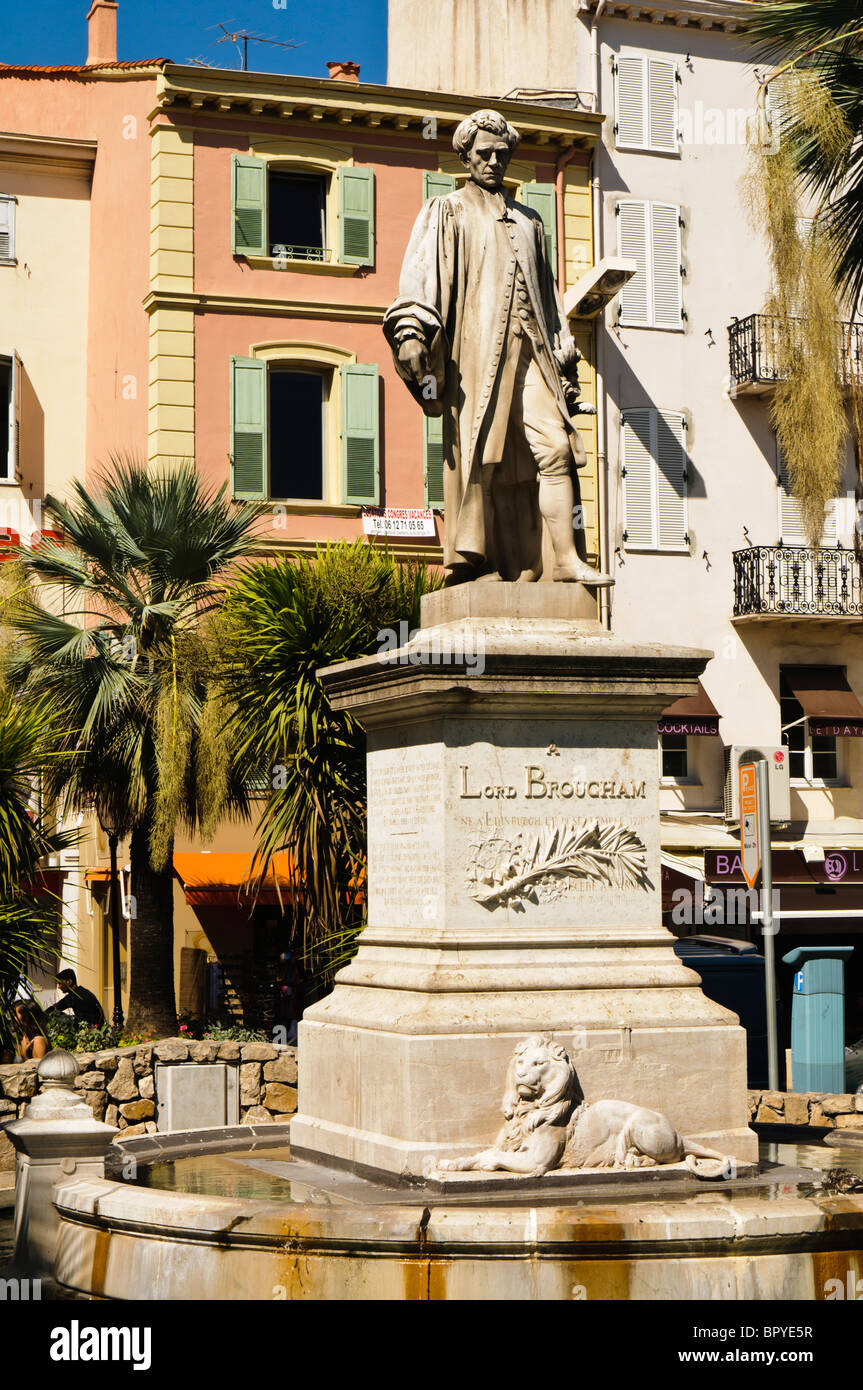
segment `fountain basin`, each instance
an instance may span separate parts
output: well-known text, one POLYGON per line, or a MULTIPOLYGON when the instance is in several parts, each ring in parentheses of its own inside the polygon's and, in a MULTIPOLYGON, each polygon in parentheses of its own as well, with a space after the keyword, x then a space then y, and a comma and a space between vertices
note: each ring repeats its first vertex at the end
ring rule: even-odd
MULTIPOLYGON (((863 1275, 863 1195, 831 1195, 817 1188, 817 1174, 780 1164, 759 1175, 717 1185, 694 1182, 678 1172, 645 1185, 642 1175, 620 1174, 616 1183, 600 1187, 585 1173, 571 1190, 496 1188, 492 1182, 480 1192, 432 1192, 422 1187, 386 1186, 289 1157, 286 1125, 133 1139, 117 1146, 127 1169, 134 1158, 138 1181, 68 1179, 54 1189, 60 1224, 54 1273, 59 1282, 94 1296, 124 1299, 373 1299, 814 1300, 863 1275)), ((823 1167, 843 1164, 842 1152, 831 1149, 823 1167)))

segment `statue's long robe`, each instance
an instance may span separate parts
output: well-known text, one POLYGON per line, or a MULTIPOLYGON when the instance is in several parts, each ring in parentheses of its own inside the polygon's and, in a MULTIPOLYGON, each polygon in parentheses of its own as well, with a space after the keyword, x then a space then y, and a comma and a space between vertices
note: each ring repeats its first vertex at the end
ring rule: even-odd
POLYGON ((539 334, 532 347, 540 370, 554 397, 571 438, 574 467, 585 463, 581 441, 568 410, 553 349, 572 340, 548 257, 543 223, 537 213, 504 194, 492 194, 469 180, 461 190, 428 200, 417 219, 404 258, 397 298, 386 314, 383 327, 395 355, 398 370, 427 415, 439 415, 443 407, 444 495, 446 516, 444 565, 475 564, 487 555, 481 476, 483 465, 499 465, 503 458, 517 361, 508 338, 519 318, 513 302, 517 263, 521 268, 539 334), (421 392, 398 361, 398 336, 411 324, 428 347, 434 383, 421 392))

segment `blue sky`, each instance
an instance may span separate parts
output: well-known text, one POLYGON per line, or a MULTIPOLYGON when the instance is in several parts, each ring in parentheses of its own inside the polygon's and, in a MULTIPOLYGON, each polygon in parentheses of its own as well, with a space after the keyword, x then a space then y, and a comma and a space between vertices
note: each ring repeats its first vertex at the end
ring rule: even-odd
MULTIPOLYGON (((217 66, 239 67, 238 51, 228 42, 212 47, 221 31, 207 27, 222 21, 229 27, 303 45, 294 50, 256 44, 249 44, 249 69, 326 77, 326 61, 350 59, 361 63, 361 79, 382 84, 386 79, 386 0, 284 0, 285 8, 275 8, 272 0, 119 0, 119 59, 166 56, 181 64, 201 56, 217 66)), ((88 0, 39 0, 37 4, 11 5, 0 30, 0 62, 52 65, 86 62, 88 0)))

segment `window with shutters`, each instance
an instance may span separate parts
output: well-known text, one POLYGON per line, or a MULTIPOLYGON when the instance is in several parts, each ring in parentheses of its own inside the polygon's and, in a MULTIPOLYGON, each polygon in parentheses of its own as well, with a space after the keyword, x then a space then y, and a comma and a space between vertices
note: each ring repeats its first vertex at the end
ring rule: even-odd
MULTIPOLYGON (((779 544, 785 546, 808 546, 809 542, 804 524, 801 505, 792 493, 785 460, 777 441, 777 479, 779 544)), ((825 524, 820 543, 827 548, 837 545, 838 528, 839 498, 829 501, 825 514, 825 524)))
POLYGON ((683 328, 682 283, 682 258, 680 232, 681 214, 677 205, 641 200, 624 200, 617 205, 619 254, 637 261, 638 269, 619 295, 619 323, 623 325, 679 330, 683 328))
POLYGON ((623 417, 621 445, 624 501, 624 544, 627 550, 649 550, 688 553, 689 545, 687 514, 687 457, 685 445, 685 417, 680 413, 647 408, 626 410, 623 417))
POLYGON ((234 155, 232 169, 232 252, 255 264, 264 263, 278 269, 329 269, 346 272, 359 265, 373 266, 375 251, 375 183, 373 170, 331 160, 328 169, 321 154, 304 161, 278 159, 278 153, 287 143, 278 141, 276 153, 270 156, 234 155))
POLYGON ((299 172, 271 164, 268 173, 268 253, 271 257, 293 260, 323 261, 330 258, 331 250, 327 242, 326 212, 329 178, 321 174, 299 172))
POLYGON ((15 227, 17 199, 14 195, 8 195, 0 194, 0 264, 15 264, 16 259, 15 246, 15 227))
POLYGON ((233 496, 248 499, 263 499, 309 506, 339 507, 378 503, 379 483, 378 367, 373 364, 356 364, 345 351, 316 344, 262 344, 259 357, 236 357, 231 359, 231 456, 233 496))
POLYGON ((0 482, 15 482, 17 473, 18 422, 17 417, 17 381, 19 360, 14 354, 8 357, 0 357, 0 482))
POLYGON ((678 69, 674 60, 646 55, 620 55, 615 62, 615 143, 618 148, 667 153, 679 153, 678 122, 678 69))

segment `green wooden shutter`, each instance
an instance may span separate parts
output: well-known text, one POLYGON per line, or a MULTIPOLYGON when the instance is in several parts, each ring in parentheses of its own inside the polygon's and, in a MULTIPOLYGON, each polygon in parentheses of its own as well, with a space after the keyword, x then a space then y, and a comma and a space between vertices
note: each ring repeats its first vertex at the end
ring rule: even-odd
POLYGON ((656 466, 656 494, 658 546, 662 549, 684 550, 688 548, 687 523, 687 494, 685 432, 685 420, 681 413, 655 411, 656 444, 655 450, 656 466))
POLYGON ((339 259, 343 264, 374 265, 374 173, 371 169, 342 166, 338 170, 339 214, 339 259))
POLYGON ((343 502, 347 503, 373 505, 379 501, 379 469, 378 368, 376 364, 352 364, 341 366, 342 405, 343 502))
POLYGON ((233 253, 243 255, 266 255, 267 227, 267 161, 248 156, 234 155, 232 189, 233 253))
POLYGON ((644 148, 646 144, 645 113, 645 61, 642 56, 619 56, 616 62, 615 99, 616 103, 615 118, 615 143, 617 147, 644 148))
POLYGON ((261 499, 267 496, 267 369, 265 361, 240 357, 231 357, 231 429, 232 495, 240 499, 261 499))
POLYGON ((425 502, 427 508, 444 509, 444 485, 443 428, 443 416, 437 417, 424 417, 424 460, 425 502))
POLYGON ((656 543, 654 508, 655 465, 652 453, 652 411, 647 408, 626 410, 622 431, 622 453, 624 469, 624 543, 627 548, 653 548, 656 543))
POLYGON ((11 372, 10 395, 12 435, 11 448, 11 457, 9 461, 9 478, 21 480, 21 425, 22 403, 22 363, 17 351, 13 350, 11 361, 11 372))
POLYGON ((522 201, 540 215, 544 226, 548 258, 553 274, 557 277, 557 207, 556 190, 553 184, 534 183, 523 184, 521 195, 522 201))
POLYGON ((423 199, 425 201, 432 197, 446 195, 454 191, 456 186, 455 176, 441 172, 431 171, 423 171, 422 177, 423 199))

